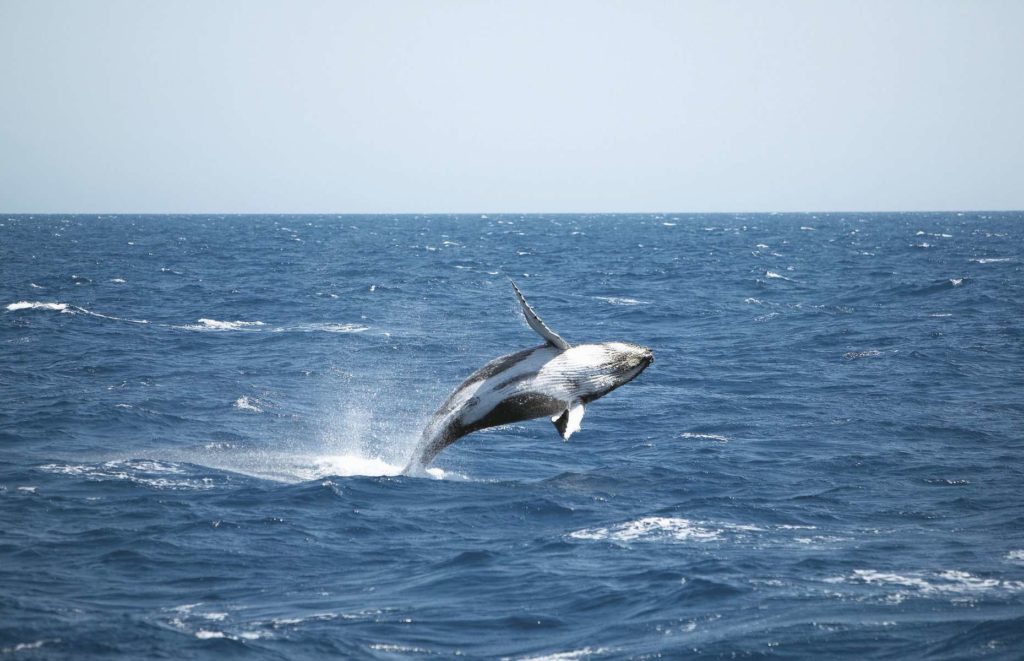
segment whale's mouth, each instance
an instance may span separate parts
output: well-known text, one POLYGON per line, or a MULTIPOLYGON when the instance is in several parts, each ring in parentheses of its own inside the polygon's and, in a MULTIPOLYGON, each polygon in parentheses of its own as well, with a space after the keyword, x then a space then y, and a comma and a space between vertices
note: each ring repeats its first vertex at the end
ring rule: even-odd
POLYGON ((637 365, 629 370, 621 381, 616 387, 626 384, 633 380, 643 372, 648 367, 654 362, 653 352, 648 350, 637 365))

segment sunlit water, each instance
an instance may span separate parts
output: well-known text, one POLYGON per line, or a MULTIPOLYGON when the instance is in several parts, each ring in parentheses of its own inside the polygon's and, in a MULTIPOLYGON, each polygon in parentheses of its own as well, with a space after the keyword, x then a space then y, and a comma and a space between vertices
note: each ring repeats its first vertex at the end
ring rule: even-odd
POLYGON ((675 658, 681 656, 1020 657, 1024 642, 1024 215, 934 214, 401 217, 0 217, 0 653, 16 658, 160 657, 373 658, 675 658), (444 452, 427 478, 397 477, 430 413, 461 379, 493 357, 539 343, 520 318, 506 276, 514 277, 548 324, 571 342, 625 340, 653 347, 657 362, 634 382, 589 406, 580 432, 565 444, 545 419, 471 435, 444 452))

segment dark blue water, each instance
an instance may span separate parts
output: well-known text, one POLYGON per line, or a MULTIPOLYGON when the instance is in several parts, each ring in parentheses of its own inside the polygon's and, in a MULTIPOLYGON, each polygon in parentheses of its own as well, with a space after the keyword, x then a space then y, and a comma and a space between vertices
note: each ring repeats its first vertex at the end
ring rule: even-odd
POLYGON ((360 658, 676 658, 682 656, 1021 658, 1024 638, 1024 214, 493 216, 489 217, 3 217, 0 229, 0 652, 13 658, 349 657, 360 658), (625 340, 653 347, 657 362, 635 381, 589 406, 581 431, 565 444, 546 420, 471 435, 442 453, 433 478, 395 477, 425 421, 454 385, 489 359, 540 342, 520 318, 506 276, 514 277, 547 323, 571 342, 625 340))

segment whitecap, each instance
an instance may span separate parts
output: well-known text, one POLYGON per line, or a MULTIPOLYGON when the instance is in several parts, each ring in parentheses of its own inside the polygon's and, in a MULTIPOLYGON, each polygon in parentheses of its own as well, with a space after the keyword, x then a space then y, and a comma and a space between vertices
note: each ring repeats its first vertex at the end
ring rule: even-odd
POLYGON ((149 322, 144 319, 136 319, 122 318, 95 312, 78 306, 70 306, 76 311, 94 317, 116 321, 120 321, 139 324, 148 324, 149 322))
POLYGON ((194 490, 202 490, 211 489, 217 486, 212 478, 189 477, 183 467, 173 463, 150 460, 118 460, 95 464, 46 464, 38 468, 47 472, 79 477, 92 481, 121 480, 153 488, 175 490, 183 489, 194 490))
POLYGON ((539 656, 521 657, 518 661, 574 661, 592 656, 598 654, 606 654, 612 651, 608 648, 595 648, 585 647, 580 649, 562 652, 557 652, 549 654, 544 654, 539 656))
POLYGON ((0 653, 9 654, 38 649, 49 643, 56 643, 60 642, 60 638, 53 640, 40 640, 28 643, 19 643, 9 647, 0 648, 0 653))
POLYGON ((369 645, 370 648, 379 651, 395 654, 425 654, 432 655, 438 653, 428 649, 389 643, 374 643, 369 645))
POLYGON ((595 299, 604 301, 610 304, 614 305, 631 306, 644 304, 648 304, 650 302, 624 297, 612 297, 594 296, 595 299))
POLYGON ((168 610, 180 613, 187 614, 191 612, 194 609, 204 604, 201 602, 195 602, 197 603, 184 604, 174 607, 168 610))
POLYGON ((11 303, 6 306, 7 311, 16 311, 28 309, 49 310, 63 312, 68 312, 68 306, 66 303, 46 302, 42 302, 18 301, 20 302, 11 303))
POLYGON ((1010 551, 1006 554, 1005 559, 1012 562, 1024 562, 1024 549, 1010 551))
POLYGON ((123 278, 117 277, 119 278, 113 278, 109 280, 111 283, 120 284, 125 284, 127 281, 123 278))
POLYGON ((881 356, 882 352, 875 349, 869 349, 869 350, 845 352, 842 357, 846 360, 853 360, 857 359, 881 356))
POLYGON ((613 526, 583 529, 569 533, 570 538, 584 540, 604 540, 624 542, 668 539, 674 541, 713 541, 721 538, 721 530, 703 527, 683 518, 669 517, 645 517, 613 526))
POLYGON ((234 401, 233 406, 239 410, 255 412, 256 413, 261 413, 262 409, 258 406, 259 400, 250 398, 246 396, 242 396, 234 401))
POLYGON ((139 320, 116 317, 99 313, 77 306, 56 302, 40 302, 20 301, 18 302, 9 304, 5 307, 9 311, 32 310, 45 310, 56 311, 68 314, 74 314, 79 313, 91 316, 110 320, 141 324, 148 324, 148 320, 139 320))
POLYGON ((214 639, 222 639, 227 637, 225 633, 220 631, 214 631, 201 629, 195 632, 195 637, 201 640, 214 639))
POLYGON ((253 330, 265 325, 263 321, 222 321, 204 318, 199 318, 196 325, 182 326, 178 328, 193 330, 223 331, 244 330, 253 330))
POLYGON ((999 258, 972 258, 968 261, 981 264, 997 263, 1004 262, 1008 262, 1013 261, 1014 258, 1010 257, 1001 257, 999 258))
POLYGON ((951 278, 949 281, 954 287, 962 285, 964 281, 964 278, 951 278))
POLYGON ((792 281, 791 279, 776 272, 772 271, 765 271, 765 277, 769 279, 779 279, 787 281, 792 281))
POLYGON ((263 632, 251 631, 243 631, 238 634, 238 638, 244 640, 257 640, 263 638, 269 637, 269 634, 263 632))
POLYGON ((800 230, 805 231, 816 231, 816 227, 806 226, 802 226, 801 225, 800 230))
POLYGON ((722 435, 702 433, 690 432, 684 432, 680 434, 681 438, 703 439, 712 440, 724 443, 729 442, 728 438, 722 435))
POLYGON ((1024 591, 1024 581, 983 578, 964 571, 954 570, 944 570, 936 572, 911 572, 904 574, 868 569, 856 569, 849 577, 839 577, 834 581, 909 588, 916 594, 929 595, 942 594, 969 595, 993 591, 1018 592, 1024 591))
POLYGON ((301 326, 287 328, 275 329, 275 331, 284 331, 293 330, 307 332, 351 333, 360 333, 369 330, 370 326, 348 323, 314 323, 301 326))

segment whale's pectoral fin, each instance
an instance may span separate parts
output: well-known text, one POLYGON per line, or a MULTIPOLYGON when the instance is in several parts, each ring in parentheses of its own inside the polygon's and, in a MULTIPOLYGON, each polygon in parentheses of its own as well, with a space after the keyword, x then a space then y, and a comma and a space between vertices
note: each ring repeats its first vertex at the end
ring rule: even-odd
POLYGON ((571 345, 548 327, 544 323, 528 303, 522 293, 513 281, 510 280, 527 322, 531 328, 544 338, 547 342, 553 346, 563 350, 569 349, 571 345))
POLYGON ((577 399, 570 403, 568 408, 559 415, 551 419, 559 433, 565 441, 569 440, 570 436, 581 428, 581 423, 585 410, 582 401, 577 399))

